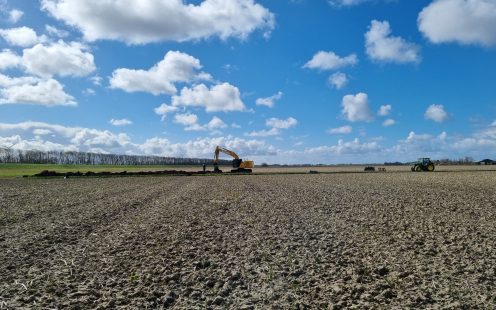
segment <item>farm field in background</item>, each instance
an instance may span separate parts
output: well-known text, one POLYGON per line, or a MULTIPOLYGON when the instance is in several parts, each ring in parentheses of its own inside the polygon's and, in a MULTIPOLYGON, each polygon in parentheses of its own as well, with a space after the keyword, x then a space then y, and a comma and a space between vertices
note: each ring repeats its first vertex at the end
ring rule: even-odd
MULTIPOLYGON (((64 173, 69 172, 85 172, 89 171, 98 172, 106 171, 111 172, 134 171, 180 170, 183 171, 202 171, 202 165, 56 165, 34 164, 6 164, 2 163, 0 166, 0 178, 21 177, 25 175, 33 175, 45 170, 60 172, 64 173)), ((323 173, 356 172, 363 172, 365 165, 337 165, 333 166, 308 166, 288 167, 282 166, 254 167, 254 174, 277 173, 306 173, 311 170, 323 173)), ((436 171, 469 171, 492 170, 496 171, 496 165, 436 165, 436 171)), ((371 165, 375 167, 382 167, 386 168, 386 172, 410 172, 410 165, 394 166, 371 165)), ((224 166, 220 166, 221 170, 230 171, 232 167, 224 166)), ((213 166, 209 165, 206 170, 213 170, 213 166)))
POLYGON ((32 179, 13 178, 0 180, 0 303, 7 308, 139 308, 216 309, 311 308, 354 308, 361 309, 401 308, 490 309, 496 306, 494 286, 496 279, 496 174, 492 171, 454 171, 439 173, 359 173, 272 175, 110 178, 32 179))

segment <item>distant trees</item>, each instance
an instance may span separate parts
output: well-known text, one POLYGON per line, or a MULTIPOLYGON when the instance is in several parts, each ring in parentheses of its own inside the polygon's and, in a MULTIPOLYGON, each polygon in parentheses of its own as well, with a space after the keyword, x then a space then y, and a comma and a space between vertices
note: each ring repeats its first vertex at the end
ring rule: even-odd
MULTIPOLYGON (((20 150, 0 148, 0 163, 13 163, 36 164, 70 164, 103 165, 192 165, 213 164, 213 159, 187 158, 148 156, 129 155, 107 154, 76 152, 50 151, 46 152, 34 150, 20 150)), ((229 165, 232 161, 224 160, 220 160, 220 165, 229 165)))
POLYGON ((468 156, 463 158, 457 159, 442 159, 435 161, 436 164, 445 165, 469 165, 476 164, 473 158, 468 156))

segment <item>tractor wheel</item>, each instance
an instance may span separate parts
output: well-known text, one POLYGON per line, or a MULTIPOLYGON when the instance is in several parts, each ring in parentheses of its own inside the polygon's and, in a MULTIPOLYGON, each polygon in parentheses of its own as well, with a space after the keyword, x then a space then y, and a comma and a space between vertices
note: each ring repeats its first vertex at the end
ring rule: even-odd
POLYGON ((434 164, 429 164, 427 167, 427 171, 432 172, 436 169, 435 168, 434 164))
POLYGON ((411 171, 414 172, 415 172, 415 167, 411 167, 411 171))
POLYGON ((423 170, 421 166, 420 165, 416 165, 418 166, 415 166, 415 171, 418 172, 422 172, 423 170))

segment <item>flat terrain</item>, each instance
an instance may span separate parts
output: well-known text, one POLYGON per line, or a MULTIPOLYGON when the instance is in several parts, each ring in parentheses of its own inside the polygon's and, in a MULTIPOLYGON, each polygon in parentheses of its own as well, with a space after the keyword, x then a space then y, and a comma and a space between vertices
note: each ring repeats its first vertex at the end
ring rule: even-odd
POLYGON ((496 172, 475 171, 471 172, 286 175, 269 175, 182 177, 139 177, 71 179, 0 179, 0 308, 101 308, 141 309, 152 308, 203 309, 207 308, 260 309, 350 308, 365 309, 398 308, 494 309, 496 304, 496 172))
MULTIPOLYGON (((79 171, 83 173, 89 171, 98 172, 147 171, 170 170, 177 170, 194 172, 203 170, 201 165, 106 165, 63 165, 41 164, 10 164, 0 163, 0 178, 6 178, 21 177, 25 175, 31 176, 39 173, 44 170, 54 171, 62 173, 73 172, 79 171)), ((260 167, 253 168, 255 174, 262 173, 306 173, 310 170, 318 171, 322 173, 347 172, 363 172, 365 166, 361 165, 338 165, 334 166, 318 166, 286 167, 282 166, 260 167)), ((450 166, 438 165, 435 171, 455 171, 466 170, 470 171, 477 170, 485 170, 496 171, 496 165, 478 165, 462 166, 464 165, 450 166)), ((386 166, 376 165, 375 168, 382 167, 386 168, 388 172, 403 172, 410 171, 410 166, 406 165, 400 166, 386 166)), ((227 172, 233 167, 221 166, 220 169, 227 172)), ((209 165, 206 170, 213 170, 213 166, 209 165)))

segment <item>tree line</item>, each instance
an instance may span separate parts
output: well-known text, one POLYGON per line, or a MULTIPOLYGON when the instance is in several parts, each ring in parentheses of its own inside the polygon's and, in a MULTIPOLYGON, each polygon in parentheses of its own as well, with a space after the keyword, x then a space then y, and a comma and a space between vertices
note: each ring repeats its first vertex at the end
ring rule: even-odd
MULTIPOLYGON (((85 165, 201 165, 204 163, 208 165, 213 165, 213 159, 189 158, 131 155, 108 154, 66 151, 51 151, 23 150, 0 148, 0 163, 38 164, 62 164, 85 165)), ((226 160, 220 160, 219 165, 230 165, 232 161, 226 160)))

